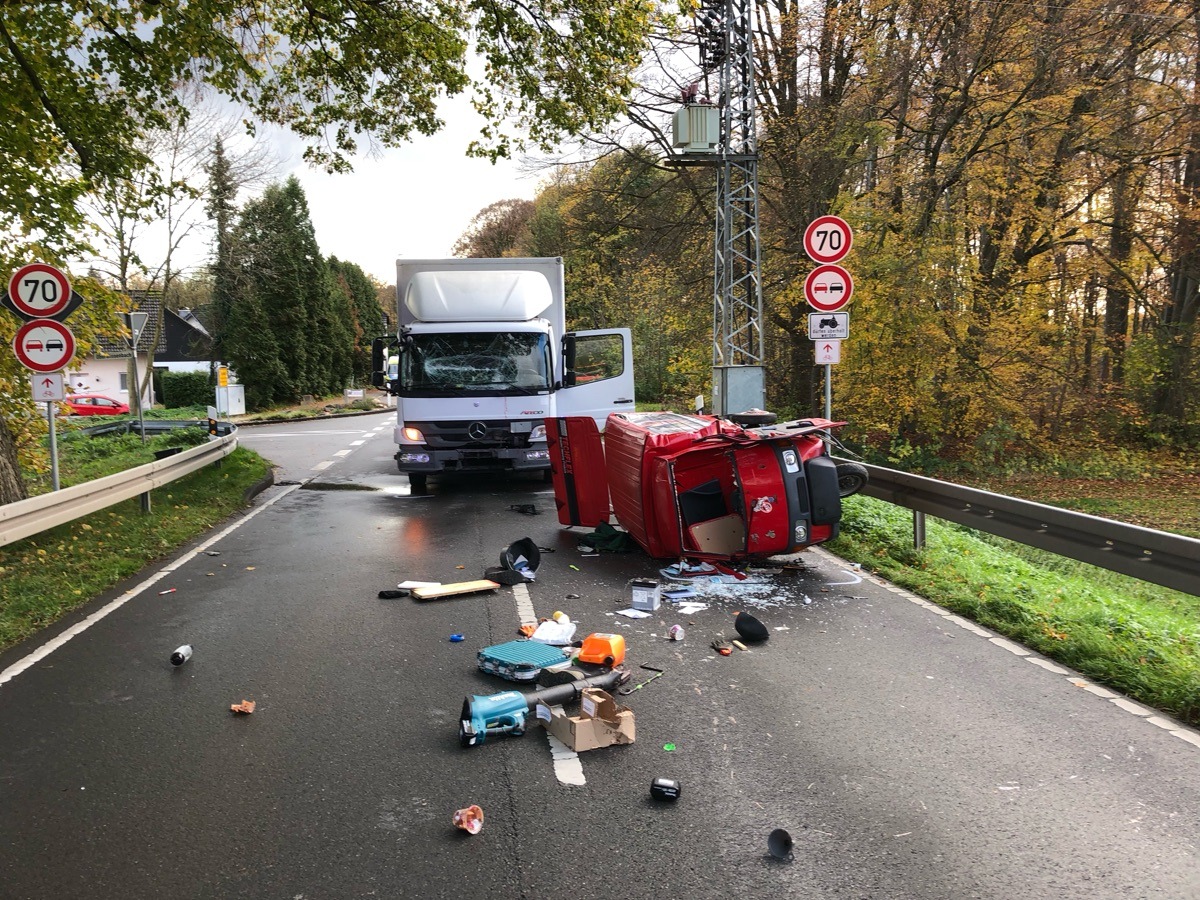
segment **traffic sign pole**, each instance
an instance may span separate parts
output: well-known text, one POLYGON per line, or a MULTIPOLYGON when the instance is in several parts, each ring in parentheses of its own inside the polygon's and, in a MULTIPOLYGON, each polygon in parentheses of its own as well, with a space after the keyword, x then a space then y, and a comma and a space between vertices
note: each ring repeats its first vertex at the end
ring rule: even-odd
POLYGON ((57 492, 60 488, 58 457, 56 439, 56 415, 54 402, 48 400, 46 404, 49 432, 49 442, 51 465, 52 489, 57 492))

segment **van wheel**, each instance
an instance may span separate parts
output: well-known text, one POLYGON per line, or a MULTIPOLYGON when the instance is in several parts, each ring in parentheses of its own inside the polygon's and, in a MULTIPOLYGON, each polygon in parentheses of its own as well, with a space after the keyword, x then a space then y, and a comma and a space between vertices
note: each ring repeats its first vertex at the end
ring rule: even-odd
POLYGON ((412 491, 415 493, 422 493, 426 491, 427 487, 427 474, 421 473, 409 473, 408 477, 412 491))
POLYGON ((868 473, 865 467, 856 463, 837 463, 836 469, 838 481, 839 497, 844 498, 860 492, 868 482, 868 473))

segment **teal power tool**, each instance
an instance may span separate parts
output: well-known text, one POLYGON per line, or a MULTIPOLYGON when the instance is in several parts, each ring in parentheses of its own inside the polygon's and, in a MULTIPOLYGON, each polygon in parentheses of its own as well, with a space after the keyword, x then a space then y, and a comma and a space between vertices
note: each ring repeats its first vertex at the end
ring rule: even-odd
POLYGON ((464 699, 461 716, 459 736, 461 746, 468 747, 484 743, 488 737, 504 734, 520 735, 524 733, 527 715, 540 703, 551 705, 560 704, 580 696, 585 688, 594 687, 609 690, 630 680, 630 673, 618 668, 609 672, 556 685, 527 694, 514 690, 486 696, 471 696, 464 699))

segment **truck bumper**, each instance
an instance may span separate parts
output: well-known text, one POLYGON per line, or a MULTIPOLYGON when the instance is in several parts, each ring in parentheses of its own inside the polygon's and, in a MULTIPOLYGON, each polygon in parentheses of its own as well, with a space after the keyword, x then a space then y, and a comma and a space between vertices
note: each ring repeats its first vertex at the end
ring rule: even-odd
POLYGON ((549 454, 545 442, 538 442, 527 448, 509 448, 434 450, 418 446, 401 446, 395 457, 400 471, 406 473, 426 473, 488 471, 536 471, 549 469, 549 454))

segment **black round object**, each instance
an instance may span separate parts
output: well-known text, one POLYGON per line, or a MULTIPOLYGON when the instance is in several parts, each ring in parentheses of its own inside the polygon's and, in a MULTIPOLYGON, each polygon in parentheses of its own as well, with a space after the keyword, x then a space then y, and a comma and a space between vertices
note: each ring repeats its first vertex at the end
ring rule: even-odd
POLYGON ((523 556, 526 562, 526 567, 531 571, 535 573, 540 563, 540 551, 536 544, 528 536, 509 545, 502 553, 500 557, 501 564, 505 569, 516 570, 516 560, 523 556))
POLYGON ((789 833, 784 828, 777 828, 771 832, 768 838, 768 848, 772 857, 780 860, 789 861, 793 859, 793 841, 789 833))
POLYGON ((755 617, 745 612, 739 612, 735 617, 734 626, 740 636, 747 642, 756 643, 765 642, 769 637, 769 633, 765 625, 755 617))

